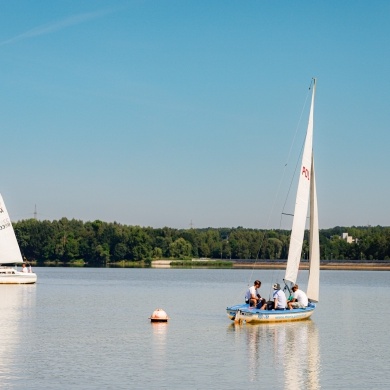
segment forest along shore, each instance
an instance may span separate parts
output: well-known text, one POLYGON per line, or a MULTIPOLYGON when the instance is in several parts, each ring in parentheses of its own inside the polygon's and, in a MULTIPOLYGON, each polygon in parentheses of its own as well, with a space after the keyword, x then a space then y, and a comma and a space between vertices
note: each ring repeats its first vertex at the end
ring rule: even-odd
MULTIPOLYGON (((371 270, 386 271, 390 271, 390 263, 372 263, 338 262, 330 262, 319 265, 321 270, 365 270, 363 271, 371 270)), ((245 268, 268 269, 286 269, 286 263, 284 262, 273 263, 269 262, 259 262, 253 263, 237 262, 233 262, 233 268, 245 268)), ((309 263, 300 263, 300 269, 305 270, 309 268, 309 263)))

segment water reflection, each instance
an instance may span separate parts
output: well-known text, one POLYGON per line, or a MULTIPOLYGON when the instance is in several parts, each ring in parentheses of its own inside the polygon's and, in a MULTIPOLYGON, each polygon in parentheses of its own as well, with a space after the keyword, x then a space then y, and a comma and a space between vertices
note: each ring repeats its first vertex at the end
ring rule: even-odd
POLYGON ((284 359, 285 389, 290 389, 292 390, 304 388, 309 389, 316 389, 320 388, 319 380, 320 358, 318 331, 314 322, 309 320, 298 323, 289 323, 283 328, 281 327, 276 330, 277 337, 284 338, 279 342, 284 344, 284 349, 281 345, 278 351, 279 358, 284 359))
POLYGON ((319 379, 320 363, 319 338, 318 330, 315 324, 312 320, 296 322, 254 325, 239 325, 231 324, 230 330, 235 332, 238 337, 244 334, 247 349, 248 363, 248 372, 251 381, 260 380, 268 366, 276 373, 276 377, 280 378, 284 378, 284 389, 294 390, 303 388, 311 390, 320 389, 319 379))
POLYGON ((156 370, 157 369, 161 369, 165 368, 166 356, 166 342, 168 326, 168 322, 150 322, 153 330, 153 341, 152 345, 153 350, 153 354, 152 354, 156 370))
POLYGON ((4 382, 9 376, 13 369, 12 365, 14 360, 15 352, 23 341, 23 337, 25 334, 25 329, 23 328, 24 318, 29 316, 31 312, 30 309, 35 307, 36 291, 36 286, 26 285, 2 285, 0 288, 0 332, 3 336, 0 341, 0 379, 4 382))

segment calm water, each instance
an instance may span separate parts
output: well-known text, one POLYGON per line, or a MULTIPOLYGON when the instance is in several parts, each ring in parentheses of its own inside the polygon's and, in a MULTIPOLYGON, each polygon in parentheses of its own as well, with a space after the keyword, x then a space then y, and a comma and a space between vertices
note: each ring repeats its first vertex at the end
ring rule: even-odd
MULTIPOLYGON (((37 268, 39 283, 32 286, 0 286, 0 389, 284 389, 389 389, 390 375, 388 368, 389 346, 390 290, 388 286, 389 272, 325 271, 321 274, 321 301, 310 321, 272 325, 233 325, 225 313, 226 306, 241 302, 249 280, 258 278, 263 281, 261 293, 267 296, 271 283, 282 280, 282 271, 264 271, 232 270, 116 269, 37 268), (163 308, 172 319, 167 323, 151 324, 148 318, 156 308, 163 308)), ((301 272, 299 282, 304 289, 307 273, 301 272)))

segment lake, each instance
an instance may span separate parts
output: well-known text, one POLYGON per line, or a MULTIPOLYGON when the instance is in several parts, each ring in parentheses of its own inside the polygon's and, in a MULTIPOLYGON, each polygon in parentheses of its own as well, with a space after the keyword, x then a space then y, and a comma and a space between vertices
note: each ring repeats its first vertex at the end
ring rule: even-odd
MULTIPOLYGON (((388 368, 389 350, 388 323, 390 312, 385 306, 390 302, 389 271, 321 271, 320 303, 310 320, 292 323, 261 325, 235 325, 227 318, 225 307, 242 302, 246 287, 256 279, 262 280, 261 294, 267 297, 273 282, 282 282, 283 271, 273 270, 201 269, 135 269, 77 268, 34 268, 39 277, 36 285, 0 285, 0 389, 321 389, 389 389, 390 375, 388 368), (164 309, 170 317, 169 323, 151 323, 149 317, 157 307, 164 309)), ((302 289, 306 288, 307 271, 302 271, 298 281, 302 289)))

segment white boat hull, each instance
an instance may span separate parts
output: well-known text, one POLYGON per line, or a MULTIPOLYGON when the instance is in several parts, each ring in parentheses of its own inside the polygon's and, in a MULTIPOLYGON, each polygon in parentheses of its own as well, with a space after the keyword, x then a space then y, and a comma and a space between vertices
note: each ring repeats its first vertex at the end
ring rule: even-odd
POLYGON ((313 314, 316 304, 310 303, 308 307, 303 309, 281 310, 262 310, 254 308, 250 308, 248 304, 238 305, 227 308, 227 314, 230 319, 236 322, 243 322, 255 324, 264 323, 286 322, 291 321, 298 321, 307 319, 313 314))
POLYGON ((37 279, 37 275, 34 273, 28 273, 16 271, 15 269, 1 269, 0 267, 0 284, 32 284, 36 283, 37 279))

